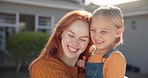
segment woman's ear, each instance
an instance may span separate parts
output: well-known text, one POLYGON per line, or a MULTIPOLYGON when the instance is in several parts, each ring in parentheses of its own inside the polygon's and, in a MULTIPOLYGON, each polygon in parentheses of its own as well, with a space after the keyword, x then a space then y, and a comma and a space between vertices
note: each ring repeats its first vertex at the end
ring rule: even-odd
POLYGON ((122 28, 117 29, 117 32, 116 37, 118 37, 122 35, 124 31, 124 26, 120 27, 122 28))

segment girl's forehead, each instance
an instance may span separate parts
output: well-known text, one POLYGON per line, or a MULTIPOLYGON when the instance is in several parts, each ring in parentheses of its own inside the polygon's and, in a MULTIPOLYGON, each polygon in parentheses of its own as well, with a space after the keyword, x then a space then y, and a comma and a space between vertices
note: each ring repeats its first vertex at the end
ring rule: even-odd
POLYGON ((97 17, 92 17, 92 23, 97 23, 98 24, 104 22, 108 23, 112 23, 113 21, 110 17, 106 16, 95 16, 97 17))
POLYGON ((111 19, 111 17, 110 16, 100 15, 94 15, 96 16, 92 16, 92 20, 93 19, 105 18, 111 19))
POLYGON ((109 18, 111 17, 103 16, 97 16, 99 17, 94 17, 92 20, 91 27, 99 28, 103 28, 104 30, 104 28, 109 29, 115 28, 116 26, 113 20, 111 19, 109 18))

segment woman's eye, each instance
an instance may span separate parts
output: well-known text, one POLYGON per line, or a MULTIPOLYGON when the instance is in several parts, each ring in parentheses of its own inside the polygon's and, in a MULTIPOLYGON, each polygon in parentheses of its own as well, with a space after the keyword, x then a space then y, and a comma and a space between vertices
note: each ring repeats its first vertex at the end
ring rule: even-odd
POLYGON ((81 39, 80 40, 84 42, 87 40, 81 39))
POLYGON ((68 36, 72 38, 75 36, 69 34, 68 36))

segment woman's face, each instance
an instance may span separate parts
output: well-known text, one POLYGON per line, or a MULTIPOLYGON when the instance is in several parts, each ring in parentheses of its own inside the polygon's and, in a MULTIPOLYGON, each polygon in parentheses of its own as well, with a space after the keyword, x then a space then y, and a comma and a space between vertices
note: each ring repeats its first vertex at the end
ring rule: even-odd
POLYGON ((67 29, 62 33, 61 38, 62 36, 61 45, 62 43, 63 52, 64 52, 62 57, 69 59, 74 58, 78 58, 81 53, 83 53, 87 46, 89 42, 89 26, 87 22, 84 22, 80 20, 77 20, 71 24, 68 29, 67 29))

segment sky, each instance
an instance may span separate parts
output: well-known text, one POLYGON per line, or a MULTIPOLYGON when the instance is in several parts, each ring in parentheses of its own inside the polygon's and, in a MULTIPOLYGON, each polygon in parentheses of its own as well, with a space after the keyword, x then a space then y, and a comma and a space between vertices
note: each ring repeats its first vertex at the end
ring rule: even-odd
POLYGON ((98 5, 116 5, 126 3, 137 1, 140 1, 138 0, 86 0, 85 3, 87 5, 91 2, 98 5))

